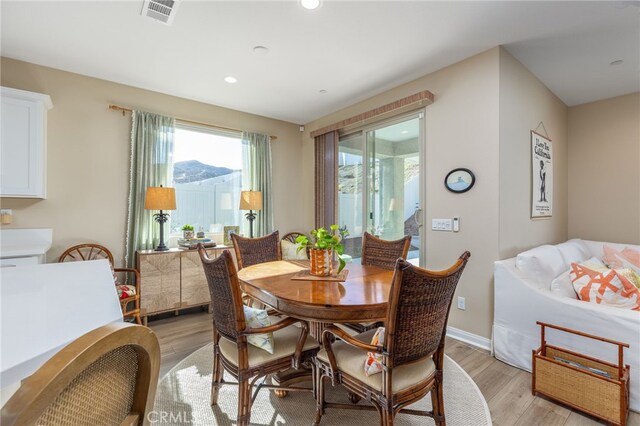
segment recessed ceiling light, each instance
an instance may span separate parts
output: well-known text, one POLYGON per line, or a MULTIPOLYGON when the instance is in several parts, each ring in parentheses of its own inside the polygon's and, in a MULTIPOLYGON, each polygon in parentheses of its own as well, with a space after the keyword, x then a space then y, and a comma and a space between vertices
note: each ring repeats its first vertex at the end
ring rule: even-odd
POLYGON ((302 7, 309 10, 313 10, 319 7, 320 5, 320 0, 300 0, 300 3, 302 7))
POLYGON ((327 93, 327 90, 326 89, 323 89, 319 90, 320 95, 321 94, 323 94, 327 93))
POLYGON ((402 129, 401 134, 407 134, 410 132, 407 130, 403 130, 402 129))
POLYGON ((235 77, 231 76, 228 76, 223 79, 228 83, 232 84, 237 82, 237 79, 235 77))
POLYGON ((615 60, 611 62, 610 63, 611 66, 620 65, 625 61, 622 60, 615 60))
POLYGON ((269 49, 268 48, 264 46, 258 45, 253 48, 253 52, 260 55, 266 55, 269 51, 269 49))

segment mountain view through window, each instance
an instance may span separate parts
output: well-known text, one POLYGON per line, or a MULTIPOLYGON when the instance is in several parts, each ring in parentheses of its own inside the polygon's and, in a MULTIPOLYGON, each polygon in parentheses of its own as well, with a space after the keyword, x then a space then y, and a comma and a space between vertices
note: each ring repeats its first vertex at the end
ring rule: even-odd
POLYGON ((215 133, 207 129, 200 129, 176 127, 173 157, 173 186, 176 191, 176 199, 177 209, 171 213, 171 233, 180 233, 182 226, 186 224, 193 225, 196 232, 222 232, 222 227, 241 224, 241 213, 238 208, 242 183, 242 142, 239 136, 215 133))

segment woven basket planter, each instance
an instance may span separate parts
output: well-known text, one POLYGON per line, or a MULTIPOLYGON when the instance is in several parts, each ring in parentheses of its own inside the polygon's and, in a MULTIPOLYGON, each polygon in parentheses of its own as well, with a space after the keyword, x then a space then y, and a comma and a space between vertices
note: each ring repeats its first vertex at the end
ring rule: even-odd
POLYGON ((310 268, 310 274, 317 276, 329 276, 333 274, 333 249, 317 249, 313 248, 309 250, 310 268))

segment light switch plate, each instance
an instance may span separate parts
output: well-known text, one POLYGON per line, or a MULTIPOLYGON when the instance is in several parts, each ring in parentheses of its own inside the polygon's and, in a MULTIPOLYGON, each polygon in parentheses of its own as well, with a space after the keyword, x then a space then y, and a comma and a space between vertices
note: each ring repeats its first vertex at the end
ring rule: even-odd
POLYGON ((432 230, 439 231, 452 231, 452 223, 451 219, 432 219, 432 230))

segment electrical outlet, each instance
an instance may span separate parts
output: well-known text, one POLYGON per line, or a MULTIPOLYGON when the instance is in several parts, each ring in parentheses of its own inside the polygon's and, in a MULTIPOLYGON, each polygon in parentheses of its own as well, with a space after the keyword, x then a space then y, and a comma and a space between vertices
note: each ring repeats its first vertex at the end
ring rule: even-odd
POLYGON ((458 309, 462 310, 466 310, 466 304, 465 299, 466 298, 459 296, 457 300, 457 305, 458 309))

